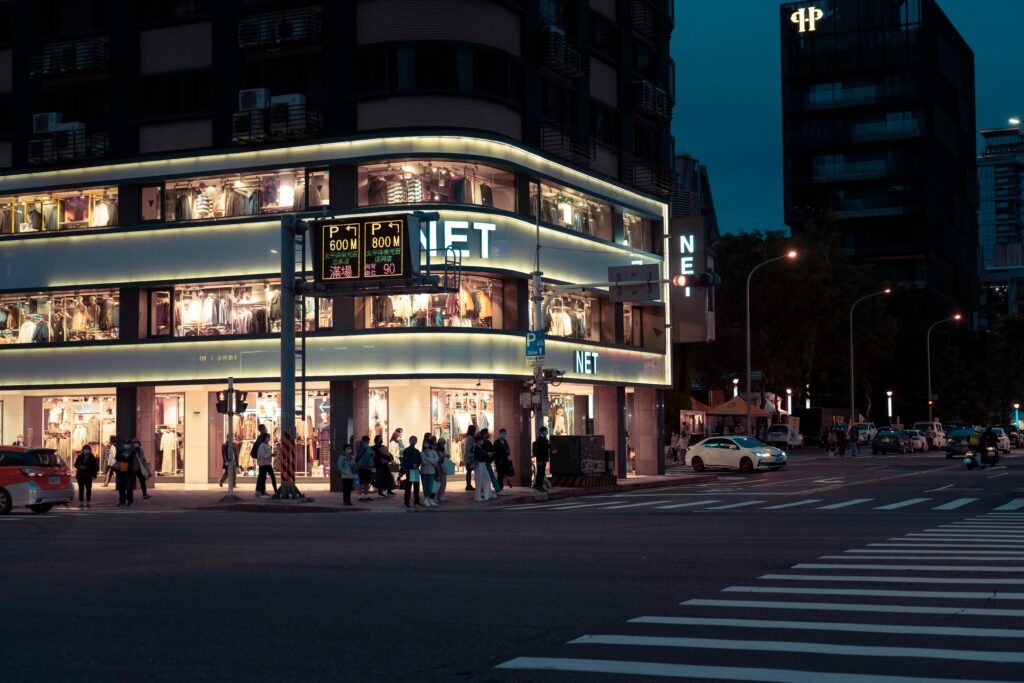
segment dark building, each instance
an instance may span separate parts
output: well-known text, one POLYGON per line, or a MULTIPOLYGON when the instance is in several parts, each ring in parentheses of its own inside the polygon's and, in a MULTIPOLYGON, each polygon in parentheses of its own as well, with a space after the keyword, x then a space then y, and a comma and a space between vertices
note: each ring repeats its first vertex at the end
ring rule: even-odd
POLYGON ((1019 316, 1024 290, 1024 133, 1018 125, 1009 128, 980 131, 985 145, 978 159, 978 169, 980 196, 979 237, 983 261, 982 284, 982 303, 986 326, 994 324, 1000 316, 1019 316))
POLYGON ((923 283, 928 290, 962 306, 975 307, 978 299, 974 62, 972 51, 933 0, 822 0, 782 4, 780 15, 782 51, 785 219, 796 235, 811 220, 823 231, 832 230, 854 260, 873 265, 877 281, 923 283))

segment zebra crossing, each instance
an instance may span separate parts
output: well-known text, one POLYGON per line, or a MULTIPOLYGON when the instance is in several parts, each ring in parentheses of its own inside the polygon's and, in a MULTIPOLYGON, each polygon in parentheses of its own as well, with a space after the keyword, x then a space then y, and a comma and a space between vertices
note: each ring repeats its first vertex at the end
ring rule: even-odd
MULTIPOLYGON (((1024 498, 1016 498, 1008 502, 1000 501, 983 501, 977 497, 962 497, 950 500, 931 497, 915 497, 891 502, 869 498, 858 498, 823 504, 825 499, 811 498, 775 504, 763 499, 732 501, 721 498, 702 498, 680 502, 676 499, 656 496, 651 500, 638 501, 636 496, 621 495, 616 497, 587 498, 588 502, 557 502, 505 507, 504 512, 556 512, 586 509, 590 512, 611 512, 626 510, 649 512, 656 511, 698 511, 719 512, 757 510, 769 511, 797 509, 801 512, 814 511, 874 511, 887 512, 899 510, 921 511, 926 510, 943 512, 993 505, 992 512, 1005 512, 1024 511, 1024 498)), ((944 536, 955 532, 943 530, 944 536)), ((973 533, 983 538, 985 534, 973 533)))
POLYGON ((598 681, 624 675, 699 680, 837 683, 1002 683, 1021 680, 1024 662, 1024 585, 1020 560, 1024 558, 1024 514, 1011 507, 864 546, 794 564, 785 572, 763 574, 748 585, 725 586, 718 597, 685 599, 666 613, 641 615, 601 632, 582 634, 537 656, 522 655, 500 663, 495 669, 519 676, 541 671, 588 675, 598 681), (1000 538, 999 551, 986 551, 982 566, 962 538, 951 538, 927 553, 907 547, 899 565, 888 561, 894 546, 915 546, 920 534, 941 534, 952 528, 985 532, 1000 538))

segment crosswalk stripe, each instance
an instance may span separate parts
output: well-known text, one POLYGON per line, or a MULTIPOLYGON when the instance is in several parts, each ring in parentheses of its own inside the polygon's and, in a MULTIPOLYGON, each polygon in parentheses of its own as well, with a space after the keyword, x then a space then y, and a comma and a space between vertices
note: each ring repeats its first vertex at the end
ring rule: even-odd
POLYGON ((953 510, 966 505, 972 502, 979 500, 979 498, 960 498, 938 506, 931 509, 938 510, 953 510))
POLYGON ((681 637, 612 635, 585 635, 568 642, 572 645, 604 645, 650 647, 696 648, 714 650, 744 650, 852 656, 919 658, 978 661, 1006 663, 1024 663, 1024 653, 1005 651, 977 651, 953 649, 845 645, 839 644, 786 641, 745 640, 681 637))
POLYGON ((707 508, 707 510, 724 510, 759 504, 766 501, 760 500, 756 500, 754 501, 748 501, 723 505, 707 508))
POLYGON ((721 591, 728 593, 757 593, 799 595, 824 595, 870 597, 944 598, 952 599, 1013 600, 1019 600, 1024 599, 1024 593, 1002 593, 990 591, 918 591, 859 589, 827 588, 784 587, 766 586, 730 586, 721 591))
POLYGON ((843 508, 863 503, 870 502, 874 499, 871 498, 859 498, 861 499, 856 499, 839 503, 823 506, 817 509, 827 510, 831 510, 843 508))
POLYGON ((932 535, 955 536, 1024 536, 1024 529, 1018 528, 1000 528, 985 527, 981 528, 939 528, 929 529, 919 532, 912 532, 907 535, 932 535))
POLYGON ((865 569, 869 570, 878 569, 908 571, 959 571, 982 572, 1024 572, 1024 567, 971 567, 951 565, 900 565, 880 564, 876 565, 868 564, 846 564, 842 565, 813 563, 802 563, 793 566, 794 569, 865 569))
POLYGON ((948 543, 967 544, 974 544, 983 543, 1009 545, 1019 545, 1022 539, 998 537, 987 537, 983 538, 956 536, 940 536, 923 534, 921 535, 908 534, 903 537, 896 537, 889 540, 898 540, 922 542, 931 541, 943 541, 948 543))
POLYGON ((842 603, 796 602, 746 600, 691 599, 679 604, 684 606, 733 607, 778 609, 867 612, 894 613, 912 613, 919 614, 993 616, 1024 617, 1024 609, 968 608, 957 606, 940 607, 901 605, 842 603))
POLYGON ((974 549, 970 550, 941 550, 919 549, 852 549, 844 552, 851 554, 895 553, 912 554, 947 554, 951 555, 960 554, 971 554, 982 552, 988 555, 1024 556, 1024 551, 1007 551, 987 550, 983 551, 974 549))
POLYGON ((495 667, 500 669, 521 670, 537 670, 612 674, 705 680, 754 681, 769 683, 1011 683, 1007 681, 987 681, 922 677, 911 677, 865 674, 836 673, 782 669, 772 669, 661 663, 637 661, 538 657, 518 657, 495 667))
POLYGON ((811 504, 821 502, 821 499, 808 499, 804 500, 780 505, 769 506, 761 509, 768 510, 783 509, 811 504))
POLYGON ((1012 638, 1024 638, 1024 630, 1011 629, 927 626, 908 626, 888 624, 871 624, 832 622, 709 618, 645 616, 629 620, 629 623, 690 626, 715 626, 761 629, 798 630, 925 635, 1012 638))
POLYGON ((654 509, 665 510, 696 506, 720 502, 720 498, 715 500, 703 500, 684 503, 660 506, 654 509))
POLYGON ((1018 498, 1012 501, 994 509, 994 511, 1010 511, 1019 509, 1024 508, 1024 498, 1018 498))
MULTIPOLYGON (((942 578, 932 577, 882 576, 850 575, 804 575, 782 574, 767 574, 757 577, 762 580, 772 580, 814 582, 832 582, 893 583, 920 584, 963 584, 963 578, 947 577, 942 578)), ((996 578, 986 578, 985 585, 1024 585, 1024 579, 996 578)))
POLYGON ((667 500, 655 500, 657 501, 652 501, 622 505, 617 504, 611 505, 601 508, 601 511, 609 511, 655 505, 670 502, 667 500))
POLYGON ((945 542, 935 543, 922 542, 920 543, 914 542, 872 543, 867 545, 871 547, 890 547, 913 548, 944 548, 975 549, 979 548, 990 549, 1005 549, 1019 546, 1019 544, 1010 544, 1000 543, 996 544, 978 543, 961 543, 950 541, 945 542))
POLYGON ((930 500, 930 498, 913 498, 910 499, 882 506, 875 507, 876 510, 892 510, 899 509, 920 503, 930 500))
POLYGON ((969 556, 955 555, 876 555, 864 556, 830 555, 820 556, 816 559, 829 560, 919 560, 944 561, 1007 561, 1018 562, 1024 558, 1020 556, 1014 557, 982 555, 978 554, 969 556))

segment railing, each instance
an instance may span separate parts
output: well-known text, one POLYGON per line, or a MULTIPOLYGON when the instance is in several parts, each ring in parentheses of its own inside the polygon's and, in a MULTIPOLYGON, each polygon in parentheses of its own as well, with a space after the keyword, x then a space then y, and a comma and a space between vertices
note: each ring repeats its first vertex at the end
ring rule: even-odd
POLYGON ((671 99, 666 91, 656 86, 648 80, 640 79, 633 82, 634 106, 635 110, 639 112, 653 115, 659 118, 666 119, 671 118, 672 104, 671 99))
POLYGON ((571 78, 581 77, 589 74, 589 63, 561 30, 552 26, 545 26, 542 31, 541 42, 541 52, 543 65, 556 72, 571 78))
POLYGON ((576 164, 589 166, 596 157, 596 145, 594 139, 558 125, 552 124, 543 124, 541 128, 541 149, 576 164))
POLYGON ((56 131, 43 136, 34 137, 28 141, 28 164, 41 165, 61 163, 67 161, 83 161, 105 157, 108 151, 108 141, 107 134, 102 132, 89 133, 83 130, 69 130, 65 131, 56 131))
POLYGON ((320 9, 311 7, 267 13, 246 17, 239 21, 238 38, 240 48, 277 47, 286 44, 296 44, 320 41, 322 27, 320 9))
POLYGON ((652 40, 656 40, 658 36, 658 9, 647 0, 632 0, 631 7, 631 17, 633 30, 638 33, 652 40))
POLYGON ((35 75, 56 75, 63 74, 84 73, 107 70, 109 60, 109 47, 106 40, 93 39, 58 45, 44 46, 42 54, 32 56, 30 62, 30 74, 35 75))
POLYGON ((232 139, 234 143, 244 145, 261 143, 267 141, 308 138, 319 134, 321 127, 321 119, 319 109, 303 105, 278 104, 264 109, 249 110, 235 113, 232 119, 232 139))
POLYGON ((671 196, 673 181, 673 174, 669 168, 659 166, 656 162, 635 160, 625 162, 623 169, 623 181, 636 188, 657 196, 666 197, 671 196))
POLYGON ((853 143, 919 137, 922 131, 917 121, 895 125, 882 122, 867 124, 855 124, 851 126, 845 123, 819 124, 805 128, 796 127, 788 132, 787 144, 797 147, 812 147, 826 145, 843 145, 853 143))

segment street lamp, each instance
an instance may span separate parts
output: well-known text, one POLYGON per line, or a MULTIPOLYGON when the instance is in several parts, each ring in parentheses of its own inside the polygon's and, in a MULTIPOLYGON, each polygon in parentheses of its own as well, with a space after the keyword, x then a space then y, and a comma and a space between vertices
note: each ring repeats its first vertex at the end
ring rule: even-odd
POLYGON ((1020 427, 1019 411, 1020 404, 1015 402, 1013 405, 1015 412, 1015 426, 1019 431, 1020 427))
POLYGON ((893 425, 893 399, 892 401, 893 394, 893 390, 886 390, 887 400, 887 406, 889 421, 889 426, 892 427, 893 425))
POLYGON ((797 250, 791 250, 783 255, 765 260, 751 269, 746 282, 746 403, 746 423, 745 428, 748 434, 752 434, 750 419, 750 399, 752 394, 751 381, 751 337, 750 314, 750 285, 754 273, 762 267, 774 262, 786 259, 795 259, 798 255, 797 250))
POLYGON ((809 411, 811 407, 810 388, 810 383, 804 386, 806 390, 805 393, 805 408, 809 411))
POLYGON ((738 396, 738 394, 739 378, 735 378, 732 380, 734 389, 734 395, 733 393, 734 398, 738 396))
POLYGON ((1020 125, 1022 121, 1019 117, 1012 117, 1007 121, 1012 125, 1020 125))
POLYGON ((928 419, 930 424, 933 420, 933 400, 931 374, 930 336, 933 329, 940 324, 951 321, 958 321, 963 317, 959 313, 947 318, 943 319, 932 324, 928 329, 926 336, 927 374, 927 381, 928 419))
POLYGON ((850 358, 850 421, 849 426, 856 425, 854 370, 854 310, 857 304, 867 299, 877 296, 890 294, 892 291, 891 287, 884 290, 865 295, 854 301, 850 308, 849 316, 850 358))
POLYGON ((787 397, 787 413, 792 416, 792 397, 793 391, 790 387, 786 389, 787 397))

